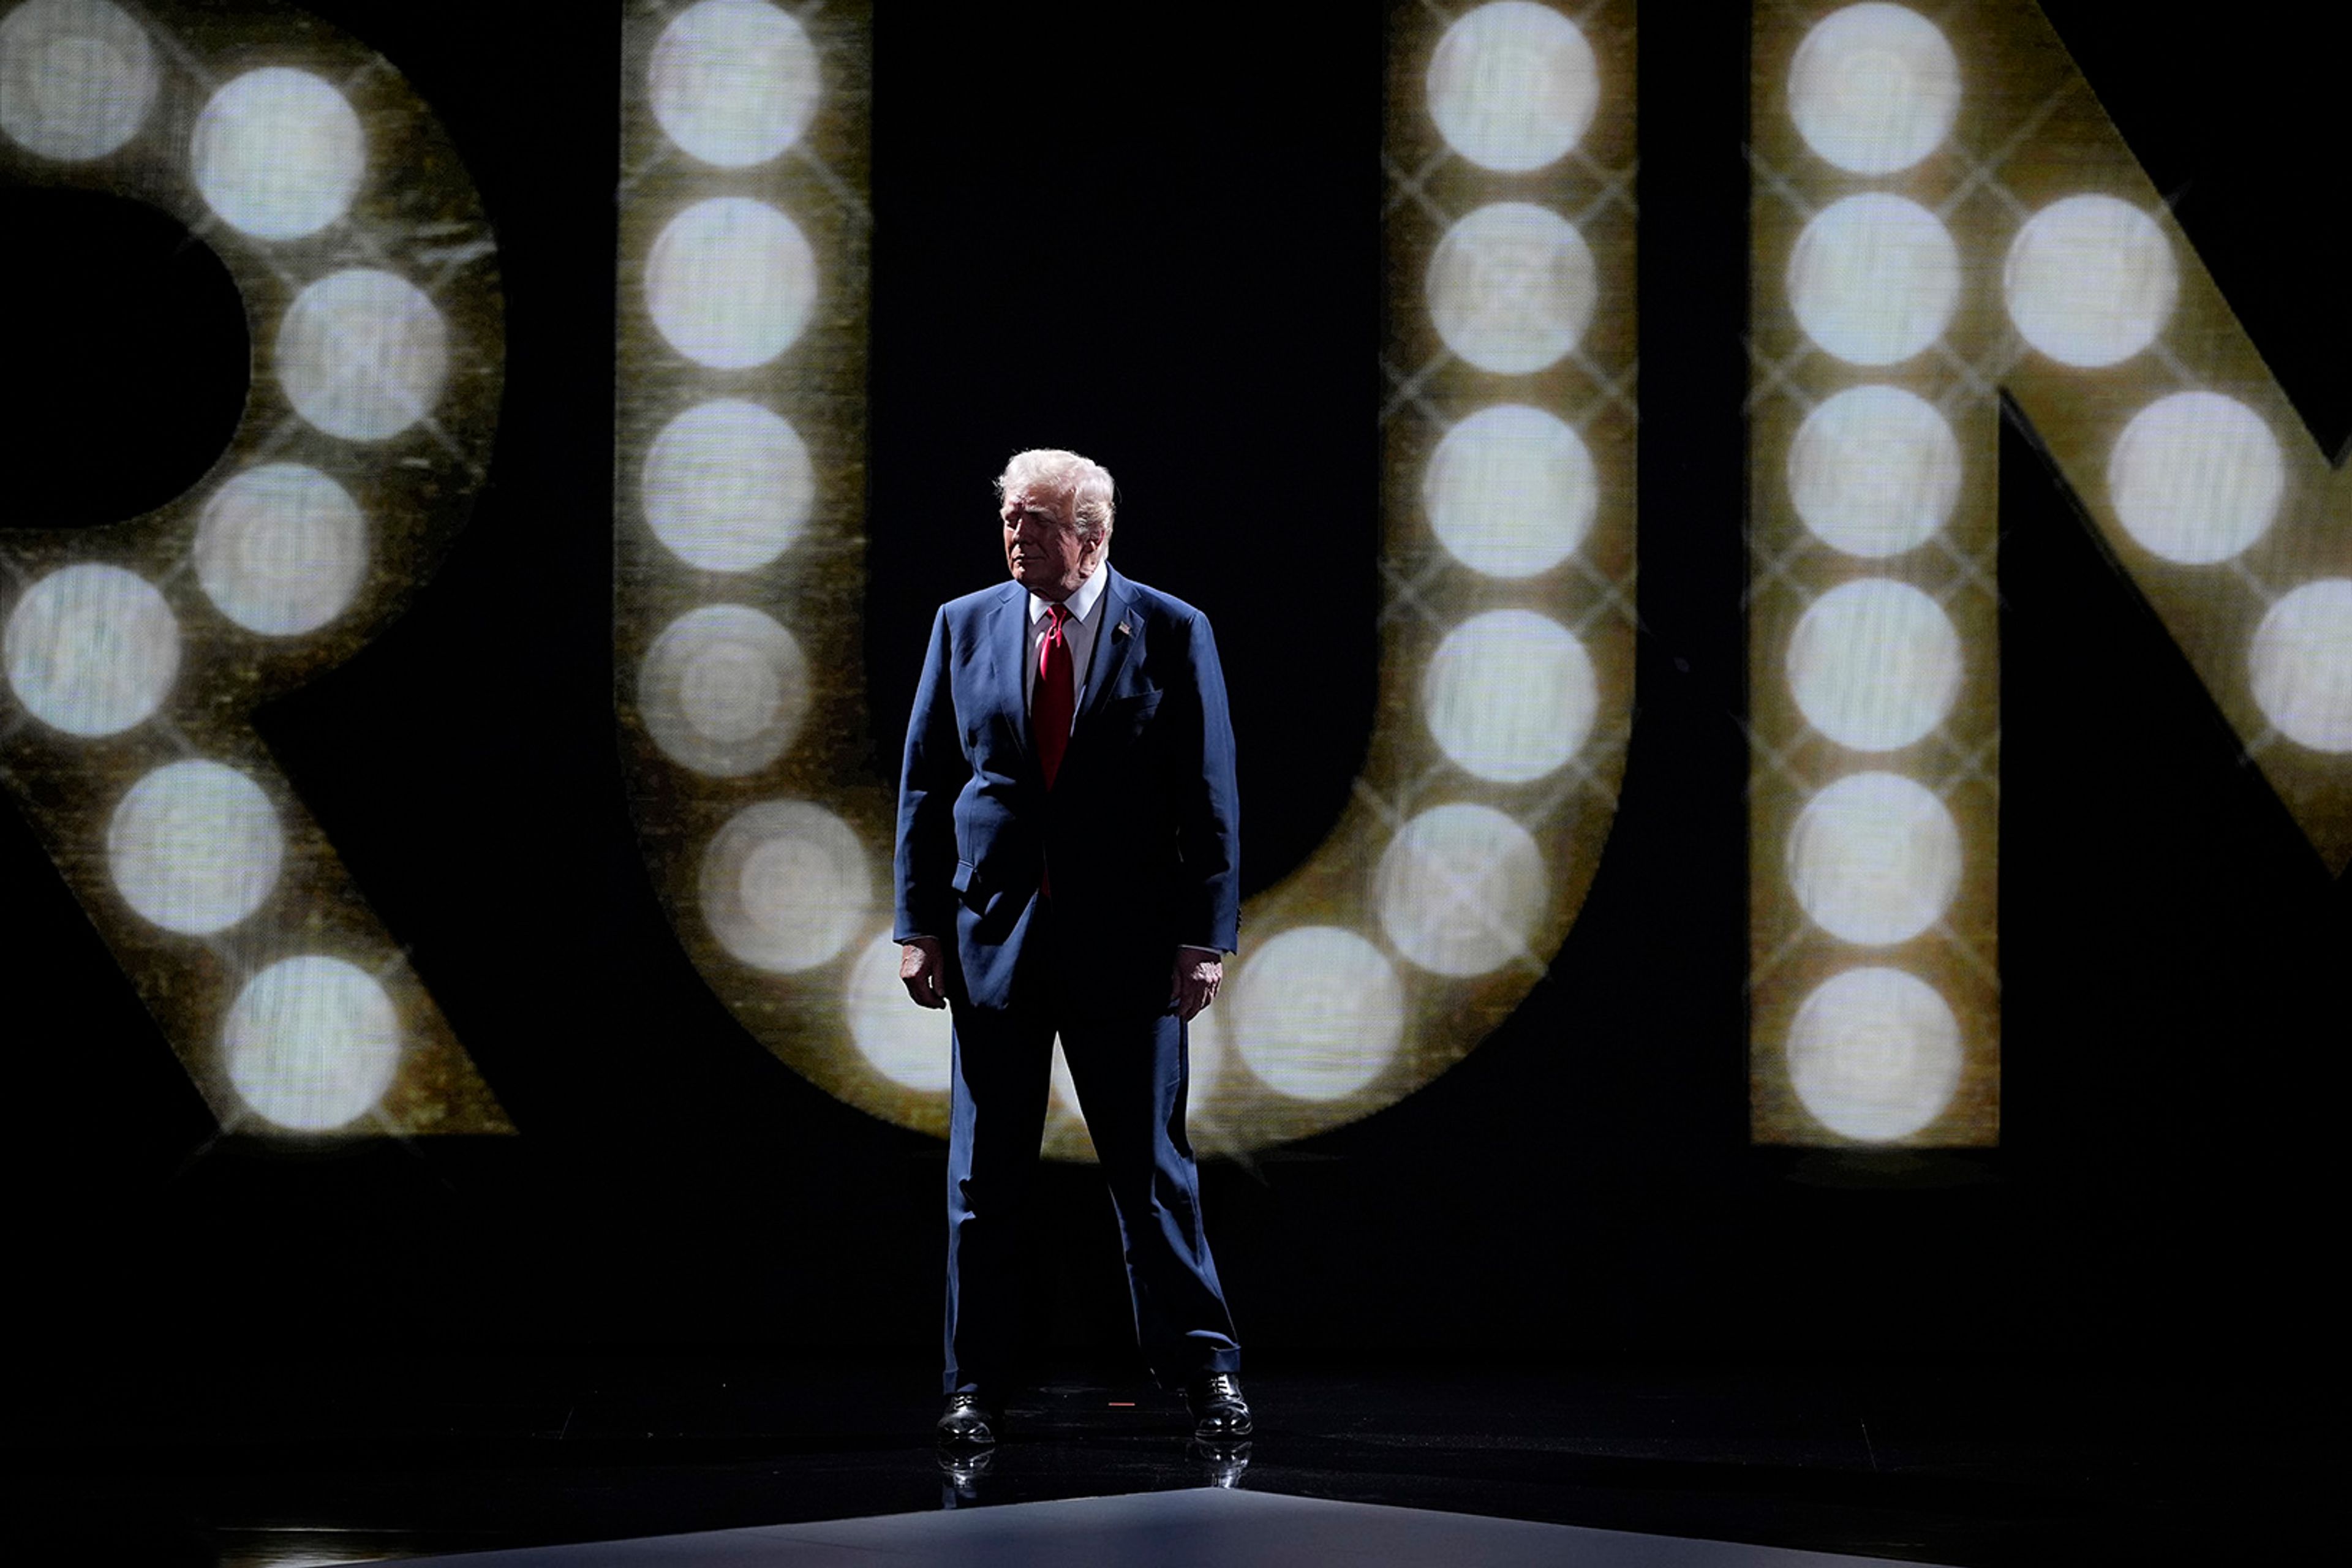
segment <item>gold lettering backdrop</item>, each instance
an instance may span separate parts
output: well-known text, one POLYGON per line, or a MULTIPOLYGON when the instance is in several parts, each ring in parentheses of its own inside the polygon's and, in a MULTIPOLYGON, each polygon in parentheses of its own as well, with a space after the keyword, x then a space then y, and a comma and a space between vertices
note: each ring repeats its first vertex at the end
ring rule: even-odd
POLYGON ((125 196, 168 213, 221 258, 242 296, 253 350, 251 392, 235 436, 198 485, 161 509, 101 528, 64 530, 16 511, 0 541, 5 605, 0 773, 226 1131, 293 1138, 511 1131, 494 1097, 249 723, 254 708, 352 656, 402 609, 462 525, 490 455, 501 386, 503 332, 495 242, 472 184, 429 109, 383 58, 297 9, 268 5, 114 5, 106 0, 25 0, 0 12, 0 181, 125 196))
POLYGON ((2141 168, 2031 0, 1968 0, 1927 13, 1891 4, 1772 4, 1754 10, 1750 398, 1751 1083, 1755 1137, 1791 1143, 1989 1144, 1998 1141, 1998 634, 1995 576, 1997 422, 2007 394, 2127 575, 2154 608, 2332 873, 2352 858, 2352 500, 2296 416, 2141 168))
MULTIPOLYGON (((1444 16, 1418 4, 1391 7, 1386 144, 1381 661, 1377 723, 1352 805, 1307 864, 1247 905, 1243 953, 1225 997, 1192 1026, 1192 1126, 1205 1150, 1244 1151, 1341 1124, 1403 1098, 1462 1057, 1523 999, 1575 921, 1613 816, 1632 705, 1634 437, 1633 19, 1630 4, 1563 9, 1507 0, 1444 16)), ((637 822, 657 889, 700 972, 758 1039, 828 1092, 892 1122, 944 1134, 949 1072, 947 1023, 905 998, 888 923, 893 795, 868 770, 861 636, 870 23, 860 5, 783 9, 759 0, 633 8, 625 75, 616 526, 618 705, 637 822)), ((1056 1072, 1049 1153, 1089 1155, 1066 1073, 1056 1072)))

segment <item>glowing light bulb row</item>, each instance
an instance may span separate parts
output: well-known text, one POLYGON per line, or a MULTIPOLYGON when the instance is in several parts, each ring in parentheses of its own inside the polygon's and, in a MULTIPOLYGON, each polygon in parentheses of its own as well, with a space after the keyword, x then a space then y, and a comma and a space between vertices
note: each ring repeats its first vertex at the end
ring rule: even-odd
MULTIPOLYGON (((1807 221, 1789 260, 1787 281, 1791 305, 1806 333, 1821 350, 1852 365, 1887 366, 1911 360, 1941 340, 1963 300, 1959 248, 1944 220, 1911 196, 1869 190, 1835 199, 1807 221)), ((2168 240, 2148 214, 2111 195, 2083 194, 2060 198, 2030 216, 2012 237, 2002 270, 2003 301, 2011 321, 2025 343, 2061 363, 2086 369, 2116 365, 2147 350, 2160 335, 2178 299, 2179 275, 2168 240)))
POLYGON ((2246 752, 2332 871, 2352 858, 2352 541, 2338 479, 2140 165, 2037 10, 2020 0, 1991 0, 1987 22, 2007 38, 2015 95, 2000 100, 1985 135, 2016 150, 2018 208, 2032 215, 2008 246, 2003 297, 2018 340, 2003 388, 2235 731, 2246 752))
MULTIPOLYGON (((2160 394, 2135 413, 2114 438, 2105 468, 2105 503, 2115 522, 2135 545, 2168 566, 2211 570, 2230 566, 2263 543, 2280 520, 2290 489, 2288 463, 2271 425, 2243 401, 2214 391, 2196 389, 2160 394)), ((2290 556, 2277 567, 2302 579, 2266 599, 2253 626, 2234 628, 2244 650, 2241 665, 2248 690, 2263 720, 2291 742, 2324 756, 2352 755, 2352 575, 2309 574, 2310 566, 2290 556)))
MULTIPOLYGON (((1864 191, 1835 198, 1808 219, 1790 254, 1785 277, 1790 304, 1807 336, 1823 352, 1849 364, 1885 367, 1911 360, 1942 340, 1963 300, 1960 249, 1944 220, 1913 197, 1884 191, 1864 191)), ((2147 213, 2112 195, 2082 193, 2053 201, 2027 217, 2011 238, 2001 270, 2003 305, 2022 342, 2061 364, 2105 369, 2148 350, 2164 331, 2179 299, 2179 275, 2169 240, 2147 213)))
POLYGON ((871 17, 856 4, 825 9, 823 52, 801 20, 765 0, 703 0, 670 16, 631 20, 636 121, 625 205, 650 217, 635 248, 630 310, 651 332, 623 331, 621 391, 632 480, 623 500, 623 637, 646 617, 626 697, 661 778, 639 788, 641 824, 676 923, 716 990, 770 1048, 826 1089, 866 1110, 936 1131, 944 1129, 949 1044, 945 1017, 907 1002, 887 919, 887 847, 854 824, 887 821, 887 802, 865 773, 863 749, 835 744, 863 720, 838 698, 859 688, 854 651, 823 639, 854 621, 863 577, 847 552, 808 549, 817 521, 853 534, 855 511, 824 464, 860 451, 862 134, 858 121, 871 17), (824 604, 824 631, 795 634, 783 605, 824 604))
MULTIPOLYGON (((1790 1089, 1815 1128, 1866 1143, 1913 1138, 1942 1118, 1958 1088, 1968 1044, 1950 1002, 1894 952, 1938 931, 1962 887, 1964 834, 1944 797, 1915 774, 1917 747, 1944 730, 1977 662, 1943 600, 1924 587, 1943 575, 1935 558, 1918 554, 1951 525, 1965 479, 1960 446, 1943 410, 1915 388, 1883 379, 1839 387, 1809 407, 1785 451, 1783 494, 1759 502, 1769 516, 1788 508, 1803 529, 1781 547, 1825 546, 1842 564, 1806 570, 1807 602, 1777 653, 1795 717, 1818 741, 1768 740, 1814 759, 1778 852, 1778 870, 1807 933, 1795 938, 1812 980, 1775 973, 1759 983, 1759 1001, 1769 1005, 1796 979, 1777 1046, 1790 1089)), ((1941 219, 1909 194, 1870 188, 1839 194, 1807 218, 1789 250, 1783 279, 1790 311, 1806 343, 1836 361, 1885 374, 1917 359, 1943 339, 1962 300, 1960 252, 1941 219)), ((1939 28, 1903 5, 1852 5, 1815 22, 1790 58, 1786 114, 1807 151, 1848 180, 1876 180, 1916 168, 1949 139, 1962 103, 1957 56, 1939 28)), ((1793 781, 1759 778, 1778 795, 1793 781)))
MULTIPOLYGON (((667 348, 721 389, 733 389, 740 374, 774 365, 801 339, 820 292, 817 255, 792 216, 761 196, 726 190, 689 203, 668 218, 645 258, 642 303, 667 348)), ((677 567, 736 579, 779 565, 807 531, 818 487, 802 435, 771 406, 727 390, 688 405, 666 422, 645 453, 636 499, 644 523, 677 567)), ((644 93, 671 153, 761 186, 761 171, 799 142, 822 104, 821 60, 801 23, 766 0, 702 0, 667 21, 646 59, 644 93)), ((833 963, 870 921, 874 892, 866 847, 837 815, 805 799, 767 799, 733 811, 701 848, 698 901, 708 931, 732 959, 764 974, 792 975, 833 963)), ((635 688, 639 716, 655 744, 676 765, 712 781, 750 777, 766 771, 790 752, 810 705, 809 662, 795 637, 767 610, 723 598, 688 609, 665 625, 643 657, 635 688)))
MULTIPOLYGON (((346 216, 365 174, 365 138, 356 111, 334 86, 300 69, 275 66, 242 72, 214 91, 196 118, 187 154, 195 186, 212 213, 247 237, 283 242, 314 236, 346 216)), ((63 163, 86 163, 110 156, 141 134, 157 100, 163 78, 161 55, 138 20, 109 0, 28 0, 0 20, 0 131, 31 153, 63 163)))
MULTIPOLYGON (((451 373, 449 326, 434 299, 387 266, 338 266, 335 257, 370 172, 366 137, 353 104, 320 75, 284 66, 246 70, 210 90, 192 121, 156 131, 187 140, 161 167, 186 177, 177 189, 143 172, 117 184, 268 251, 268 279, 291 290, 266 358, 287 407, 319 438, 316 461, 255 460, 197 503, 186 550, 196 586, 227 626, 269 641, 236 657, 243 667, 334 626, 360 599, 371 562, 370 521, 345 482, 375 468, 381 446, 435 416, 451 373)), ((189 646, 218 640, 226 627, 184 624, 153 576, 110 563, 78 560, 38 574, 9 609, 0 657, 9 690, 52 747, 61 738, 79 749, 44 761, 103 791, 120 788, 114 752, 89 752, 166 718, 203 742, 212 694, 179 688, 189 646)), ((167 937, 215 942, 253 926, 301 863, 304 894, 335 897, 331 851, 298 851, 278 805, 253 773, 200 755, 146 768, 106 813, 101 866, 121 907, 167 937)), ((237 953, 263 952, 227 1004, 214 1041, 223 1076, 245 1108, 278 1129, 316 1133, 347 1127, 376 1110, 399 1077, 411 1043, 391 995, 374 975, 342 956, 295 951, 266 931, 236 938, 237 953)), ((28 0, 0 19, 0 132, 37 160, 99 168, 148 133, 164 93, 164 62, 185 55, 184 42, 160 47, 145 23, 108 0, 28 0)), ((154 520, 181 538, 175 508, 154 520)), ((451 1108, 416 1106, 428 1120, 451 1108)))
MULTIPOLYGON (((1803 917, 1821 939, 1852 949, 1892 950, 1920 940, 1941 926, 1962 884, 1964 837, 1951 810, 1934 788, 1898 768, 1853 765, 1908 752, 1943 724, 1963 683, 1962 639, 1934 597, 1898 578, 1870 575, 1847 580, 1818 595, 1799 618, 1784 653, 1784 674, 1802 721, 1837 748, 1828 781, 1804 799, 1782 846, 1780 870, 1803 917)), ((1781 1043, 1790 1086, 1811 1117, 1834 1134, 1864 1142, 1915 1136, 1942 1116, 1959 1083, 1965 1045, 1958 1017, 1936 987, 1898 963, 1837 968, 1797 1005, 1781 1043)))
MULTIPOLYGON (((705 573, 743 574, 774 563, 804 532, 815 498, 815 474, 801 435, 775 411, 747 398, 720 396, 690 405, 664 426, 645 459, 639 500, 646 523, 677 563, 705 573)), ((729 194, 695 202, 671 218, 654 244, 645 269, 645 305, 667 344, 686 360, 711 371, 740 371, 771 364, 800 337, 817 294, 816 257, 793 220, 767 202, 729 194)), ((715 167, 740 171, 772 162, 798 141, 816 111, 821 88, 817 54, 798 21, 764 0, 703 0, 671 19, 655 45, 647 69, 647 100, 674 150, 715 167)), ((657 744, 678 764, 714 778, 756 773, 788 750, 807 704, 807 663, 792 634, 764 612, 738 603, 710 603, 677 617, 657 637, 640 670, 640 710, 657 744)))
MULTIPOLYGON (((1515 964, 1533 968, 1535 934, 1551 910, 1553 876, 1536 837, 1505 809, 1458 798, 1420 808, 1393 825, 1371 870, 1370 901, 1380 941, 1344 924, 1295 923, 1257 942, 1237 977, 1221 1037, 1261 1087, 1295 1102, 1341 1103, 1371 1089, 1406 1050, 1416 984, 1480 981, 1515 964)), ((1601 506, 1595 462, 1577 428, 1503 388, 1504 395, 1451 424, 1439 439, 1420 476, 1420 515, 1455 574, 1504 593, 1446 628, 1423 669, 1418 694, 1425 730, 1456 775, 1517 791, 1556 777, 1584 752, 1603 703, 1592 658, 1577 634, 1552 616, 1509 601, 1556 585, 1551 576, 1584 545, 1601 506)), ((1452 221, 1429 255, 1423 305, 1444 348, 1483 376, 1515 380, 1549 371, 1577 352, 1603 301, 1601 264, 1582 231, 1549 205, 1506 195, 1452 221)), ((1503 177, 1537 174, 1573 153, 1602 106, 1598 59, 1580 27, 1550 6, 1505 0, 1466 11, 1435 42, 1425 74, 1425 110, 1449 149, 1475 168, 1503 177)))
MULTIPOLYGON (((2118 527, 2143 551, 2171 566, 2210 569, 2229 566, 2263 543, 2278 521, 2289 491, 2289 468, 2277 436, 2261 415, 2236 397, 2200 389, 2162 394, 2133 414, 2109 448, 2105 472, 2105 503, 2118 527)), ((2297 745, 2325 755, 2352 754, 2352 575, 2310 575, 2265 601, 2260 619, 2243 637, 2245 679, 2258 710, 2277 732, 2297 745)))

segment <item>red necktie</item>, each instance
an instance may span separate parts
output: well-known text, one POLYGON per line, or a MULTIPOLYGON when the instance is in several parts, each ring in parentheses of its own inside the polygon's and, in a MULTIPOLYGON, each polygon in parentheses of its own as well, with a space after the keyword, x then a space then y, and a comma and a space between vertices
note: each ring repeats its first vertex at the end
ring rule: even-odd
POLYGON ((1049 791, 1053 786, 1069 740, 1075 713, 1075 683, 1072 653, 1063 628, 1070 614, 1064 604, 1047 605, 1049 622, 1040 646, 1038 671, 1032 706, 1033 731, 1044 775, 1049 791))

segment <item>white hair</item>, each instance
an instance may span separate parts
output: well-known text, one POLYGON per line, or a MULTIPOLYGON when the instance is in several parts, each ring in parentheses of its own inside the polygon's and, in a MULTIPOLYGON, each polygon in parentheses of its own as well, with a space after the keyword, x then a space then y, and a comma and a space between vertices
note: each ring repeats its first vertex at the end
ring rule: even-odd
POLYGON ((1081 455, 1064 449, 1045 448, 1022 451, 1012 458, 994 485, 1000 499, 1025 491, 1055 498, 1066 506, 1081 536, 1092 541, 1109 531, 1115 519, 1115 486, 1108 470, 1081 455))

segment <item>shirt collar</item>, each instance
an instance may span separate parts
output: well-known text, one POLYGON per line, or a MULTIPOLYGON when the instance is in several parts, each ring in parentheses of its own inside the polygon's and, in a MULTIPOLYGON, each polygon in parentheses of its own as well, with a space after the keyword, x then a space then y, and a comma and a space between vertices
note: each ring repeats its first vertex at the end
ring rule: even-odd
MULTIPOLYGON (((1072 619, 1084 623, 1089 620, 1093 610, 1103 595, 1110 573, 1106 561, 1065 601, 1072 619)), ((1045 616, 1049 602, 1033 593, 1028 597, 1028 619, 1033 626, 1045 616)))

